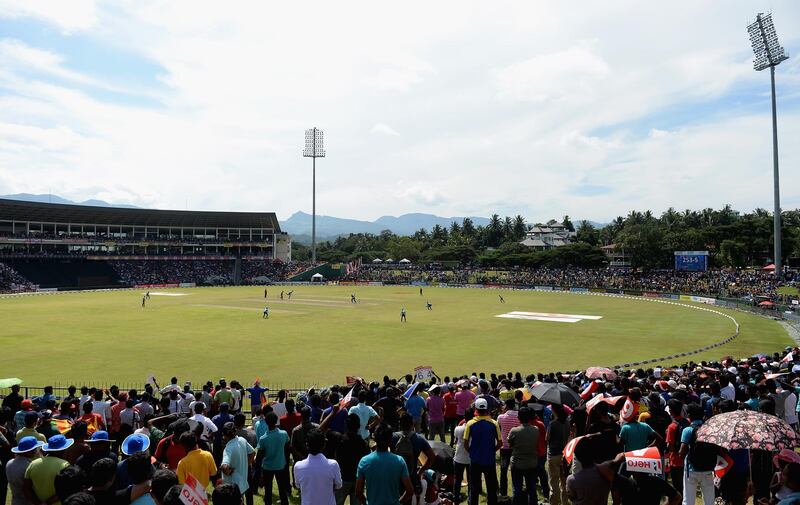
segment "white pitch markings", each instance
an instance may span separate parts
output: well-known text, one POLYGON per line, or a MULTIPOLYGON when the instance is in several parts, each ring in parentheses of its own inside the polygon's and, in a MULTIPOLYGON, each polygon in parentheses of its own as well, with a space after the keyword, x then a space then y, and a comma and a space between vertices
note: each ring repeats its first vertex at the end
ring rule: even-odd
POLYGON ((516 319, 533 320, 556 322, 573 323, 583 320, 599 320, 603 316, 585 315, 559 314, 555 313, 545 313, 531 312, 513 311, 508 313, 495 316, 495 317, 516 319))

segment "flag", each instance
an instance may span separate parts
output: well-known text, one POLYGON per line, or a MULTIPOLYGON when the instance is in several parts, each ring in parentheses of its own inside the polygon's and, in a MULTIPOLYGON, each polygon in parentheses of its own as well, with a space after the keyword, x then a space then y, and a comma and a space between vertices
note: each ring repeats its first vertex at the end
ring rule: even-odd
POLYGON ((346 376, 346 386, 350 386, 351 388, 357 381, 358 383, 358 377, 354 376, 346 376))
POLYGON ((789 351, 785 357, 781 360, 781 363, 788 363, 794 361, 793 351, 789 351))
POLYGON ((650 447, 624 453, 627 471, 660 475, 663 471, 660 452, 657 447, 650 447))
POLYGON ((353 394, 355 389, 355 385, 353 385, 347 394, 340 400, 339 404, 340 408, 347 408, 347 407, 353 398, 353 394))
POLYGON ((410 398, 411 397, 413 392, 419 387, 421 383, 417 382, 416 382, 410 386, 404 393, 403 396, 406 400, 410 398))
POLYGON ((62 434, 66 434, 71 428, 73 424, 71 420, 67 419, 51 419, 51 424, 54 429, 58 430, 58 432, 62 434))
POLYGON ((563 450, 563 454, 565 461, 569 464, 571 464, 573 459, 575 448, 581 439, 585 437, 580 436, 575 438, 574 438, 568 442, 565 446, 563 450))
POLYGON ((590 383, 584 390, 584 391, 580 393, 580 397, 584 400, 590 399, 593 395, 599 388, 600 384, 600 381, 596 380, 590 383))
POLYGON ((630 422, 637 416, 638 412, 638 404, 634 402, 629 398, 627 398, 620 413, 621 419, 625 422, 630 422))
POLYGON ((192 474, 187 474, 186 481, 181 489, 180 498, 181 502, 186 505, 208 505, 208 495, 203 487, 192 474))

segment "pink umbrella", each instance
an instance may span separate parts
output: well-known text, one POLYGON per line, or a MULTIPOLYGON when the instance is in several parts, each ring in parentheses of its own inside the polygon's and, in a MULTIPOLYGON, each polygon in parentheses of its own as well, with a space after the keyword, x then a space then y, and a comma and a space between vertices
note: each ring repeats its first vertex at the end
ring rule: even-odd
POLYGON ((617 378, 617 374, 609 368, 601 367, 591 367, 586 370, 586 377, 592 379, 596 379, 613 380, 617 378))

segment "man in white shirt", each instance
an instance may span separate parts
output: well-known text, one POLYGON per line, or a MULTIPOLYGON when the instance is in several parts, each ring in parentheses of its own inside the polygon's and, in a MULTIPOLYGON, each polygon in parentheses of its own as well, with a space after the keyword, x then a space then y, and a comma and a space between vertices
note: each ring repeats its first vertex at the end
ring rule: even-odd
POLYGON ((88 394, 89 390, 87 386, 82 386, 80 392, 81 390, 81 394, 78 399, 79 403, 78 408, 78 413, 83 412, 83 405, 89 401, 93 398, 88 394))
POLYGON ((111 418, 111 406, 118 401, 109 395, 107 401, 103 401, 103 391, 99 388, 95 393, 94 397, 92 412, 99 414, 102 418, 104 426, 110 426, 111 418))
POLYGON ((182 393, 181 398, 179 405, 180 407, 180 413, 188 415, 193 411, 190 408, 190 406, 195 400, 194 394, 191 391, 191 382, 186 382, 184 385, 183 395, 182 393))
POLYGON ((189 423, 193 432, 199 424, 203 426, 203 431, 201 435, 201 438, 206 441, 211 441, 211 435, 215 433, 218 429, 216 425, 211 420, 204 416, 205 406, 202 402, 196 402, 194 407, 195 415, 189 418, 189 423))
POLYGON ((724 374, 720 378, 720 397, 726 400, 735 401, 736 391, 734 386, 730 382, 728 378, 724 374))
POLYGON ((339 464, 335 460, 327 459, 322 453, 325 443, 325 434, 320 430, 314 427, 306 434, 306 447, 308 451, 308 457, 294 465, 295 484, 300 488, 301 505, 336 505, 334 489, 339 489, 343 486, 339 464))

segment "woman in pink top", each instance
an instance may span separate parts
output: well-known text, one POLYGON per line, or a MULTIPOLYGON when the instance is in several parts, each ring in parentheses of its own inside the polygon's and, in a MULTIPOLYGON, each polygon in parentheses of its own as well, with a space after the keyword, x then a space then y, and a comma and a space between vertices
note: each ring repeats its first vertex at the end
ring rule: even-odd
POLYGON ((430 389, 431 394, 426 401, 426 407, 428 411, 428 431, 430 440, 435 440, 436 435, 438 434, 441 442, 445 443, 444 424, 444 407, 445 403, 441 393, 440 387, 437 385, 430 389))
POLYGON ((456 413, 459 420, 464 418, 464 412, 470 408, 476 396, 469 388, 468 384, 462 385, 462 390, 455 394, 457 405, 456 413))

